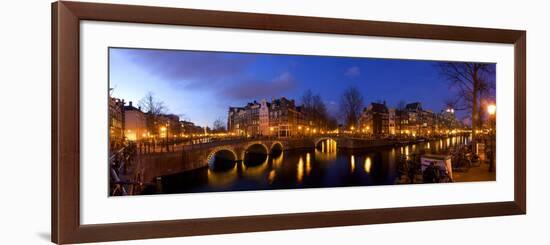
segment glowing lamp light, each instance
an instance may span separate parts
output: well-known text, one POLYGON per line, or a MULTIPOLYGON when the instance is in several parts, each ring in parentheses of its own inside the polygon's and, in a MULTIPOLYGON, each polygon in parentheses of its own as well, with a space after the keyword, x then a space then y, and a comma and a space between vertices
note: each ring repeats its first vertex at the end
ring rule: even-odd
POLYGON ((491 104, 487 106, 487 111, 489 115, 494 115, 496 112, 496 105, 492 104, 491 104))

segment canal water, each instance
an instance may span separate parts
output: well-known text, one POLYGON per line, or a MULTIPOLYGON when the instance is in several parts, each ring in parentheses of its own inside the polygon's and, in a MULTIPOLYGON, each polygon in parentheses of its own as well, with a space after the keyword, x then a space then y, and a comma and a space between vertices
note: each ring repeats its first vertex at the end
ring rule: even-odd
POLYGON ((457 136, 404 146, 377 148, 362 150, 346 150, 338 149, 335 141, 329 140, 322 142, 315 148, 307 150, 297 150, 281 152, 270 156, 260 155, 250 155, 242 162, 215 162, 208 167, 162 177, 154 191, 150 190, 146 194, 210 192, 308 188, 358 186, 393 185, 398 177, 397 168, 398 162, 401 156, 411 157, 421 152, 437 154, 446 151, 451 147, 461 144, 468 144, 471 139, 467 136, 457 136))

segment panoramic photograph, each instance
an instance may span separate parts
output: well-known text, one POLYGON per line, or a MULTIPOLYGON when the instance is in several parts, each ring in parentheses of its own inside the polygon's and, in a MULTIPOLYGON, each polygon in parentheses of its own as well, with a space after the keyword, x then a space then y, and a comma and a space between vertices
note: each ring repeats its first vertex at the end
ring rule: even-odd
POLYGON ((446 184, 496 180, 496 64, 488 63, 301 55, 123 48, 110 47, 109 51, 108 134, 109 196, 145 195, 236 191, 381 186, 385 185, 446 184))

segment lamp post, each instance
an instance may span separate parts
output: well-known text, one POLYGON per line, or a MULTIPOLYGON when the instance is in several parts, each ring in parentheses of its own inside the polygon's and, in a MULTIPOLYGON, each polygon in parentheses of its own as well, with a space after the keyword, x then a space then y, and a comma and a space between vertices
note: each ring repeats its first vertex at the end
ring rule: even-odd
POLYGON ((496 146, 496 105, 490 103, 487 107, 487 112, 489 115, 489 127, 490 133, 489 133, 491 145, 491 149, 490 151, 491 153, 489 161, 489 172, 491 172, 495 171, 496 146))
POLYGON ((370 131, 370 127, 368 126, 366 126, 366 132, 368 137, 370 137, 371 133, 370 131))
POLYGON ((167 128, 165 126, 161 126, 163 127, 160 127, 161 134, 162 135, 160 136, 164 138, 164 146, 161 147, 161 152, 163 151, 163 147, 167 147, 167 128))

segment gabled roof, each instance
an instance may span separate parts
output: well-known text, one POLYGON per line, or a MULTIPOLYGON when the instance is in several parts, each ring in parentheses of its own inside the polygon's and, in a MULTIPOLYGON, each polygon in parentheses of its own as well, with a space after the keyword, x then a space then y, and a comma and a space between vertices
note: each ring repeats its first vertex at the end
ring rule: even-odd
POLYGON ((381 103, 371 103, 372 109, 373 111, 380 112, 386 112, 387 114, 388 110, 388 109, 386 105, 381 103))
POLYGON ((422 110, 422 107, 420 102, 413 102, 415 103, 411 103, 407 104, 405 109, 408 110, 422 110))
POLYGON ((126 105, 122 108, 124 108, 124 111, 137 111, 142 112, 141 109, 142 108, 138 108, 134 107, 132 103, 130 101, 129 105, 126 105))
POLYGON ((364 111, 369 111, 369 110, 373 112, 384 113, 388 113, 388 109, 386 105, 387 104, 379 103, 372 102, 369 107, 365 108, 364 107, 364 111))

